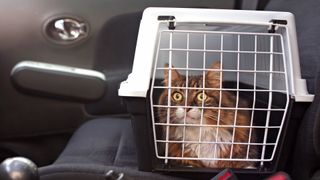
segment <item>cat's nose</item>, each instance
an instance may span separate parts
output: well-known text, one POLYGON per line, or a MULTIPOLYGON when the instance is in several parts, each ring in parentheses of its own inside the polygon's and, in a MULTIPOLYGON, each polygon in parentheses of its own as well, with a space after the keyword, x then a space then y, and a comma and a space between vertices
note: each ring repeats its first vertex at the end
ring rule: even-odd
POLYGON ((193 119, 197 119, 200 118, 201 114, 201 111, 200 110, 195 108, 191 108, 188 112, 187 110, 187 116, 193 119))

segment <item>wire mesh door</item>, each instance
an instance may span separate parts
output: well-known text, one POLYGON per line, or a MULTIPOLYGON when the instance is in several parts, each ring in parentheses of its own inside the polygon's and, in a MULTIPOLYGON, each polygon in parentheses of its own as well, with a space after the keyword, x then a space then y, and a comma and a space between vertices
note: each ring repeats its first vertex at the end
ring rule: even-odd
POLYGON ((288 82, 282 34, 270 33, 230 32, 205 31, 164 30, 159 33, 158 45, 150 94, 152 120, 156 155, 166 163, 196 167, 230 167, 243 168, 256 167, 267 161, 273 160, 279 140, 288 107, 289 99, 288 82))

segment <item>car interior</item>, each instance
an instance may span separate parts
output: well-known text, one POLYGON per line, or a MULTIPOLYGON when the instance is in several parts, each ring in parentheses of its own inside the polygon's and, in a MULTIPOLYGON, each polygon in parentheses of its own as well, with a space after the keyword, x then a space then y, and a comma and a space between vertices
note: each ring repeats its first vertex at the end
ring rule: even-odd
POLYGON ((314 0, 185 0, 65 0, 1 0, 0 5, 0 168, 0 179, 17 180, 39 179, 44 180, 88 180, 94 179, 98 180, 165 179, 276 179, 279 173, 283 179, 306 180, 320 180, 320 98, 320 74, 318 69, 320 56, 320 1, 314 0), (299 52, 301 75, 306 81, 308 93, 315 95, 313 101, 291 104, 291 111, 295 113, 290 117, 281 141, 283 150, 278 152, 277 160, 270 163, 276 168, 269 172, 262 170, 241 172, 230 169, 214 171, 209 170, 199 171, 190 169, 186 171, 177 169, 162 171, 158 171, 152 167, 155 155, 149 149, 151 135, 146 124, 131 123, 145 118, 142 112, 145 106, 139 102, 133 102, 132 98, 126 99, 118 95, 121 82, 125 81, 132 71, 140 23, 144 10, 149 7, 164 7, 266 11, 284 11, 294 14, 299 52), (128 106, 130 102, 135 108, 128 106), (131 115, 132 110, 136 116, 131 115))

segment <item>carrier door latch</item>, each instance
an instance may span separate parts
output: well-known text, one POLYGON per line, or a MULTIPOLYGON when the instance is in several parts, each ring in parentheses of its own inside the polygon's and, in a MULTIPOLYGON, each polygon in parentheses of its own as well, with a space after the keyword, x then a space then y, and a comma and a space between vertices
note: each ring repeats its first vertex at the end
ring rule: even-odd
POLYGON ((278 28, 277 24, 278 25, 279 24, 283 25, 287 25, 287 21, 286 20, 272 19, 270 22, 272 23, 268 29, 268 32, 271 33, 275 33, 275 32, 278 28))
POLYGON ((175 16, 165 15, 167 16, 158 16, 158 21, 167 21, 168 23, 168 29, 170 30, 174 30, 176 25, 175 18, 175 16))

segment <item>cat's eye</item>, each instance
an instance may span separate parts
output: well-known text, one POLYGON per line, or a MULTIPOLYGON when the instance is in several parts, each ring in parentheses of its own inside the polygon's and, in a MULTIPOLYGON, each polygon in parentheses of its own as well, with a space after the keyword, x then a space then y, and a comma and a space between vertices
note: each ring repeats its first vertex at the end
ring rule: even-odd
POLYGON ((206 101, 207 97, 207 95, 206 94, 201 92, 202 93, 198 93, 197 96, 198 101, 206 101))
POLYGON ((182 94, 178 92, 174 92, 172 95, 172 97, 173 101, 178 102, 182 101, 183 97, 183 95, 182 94))

